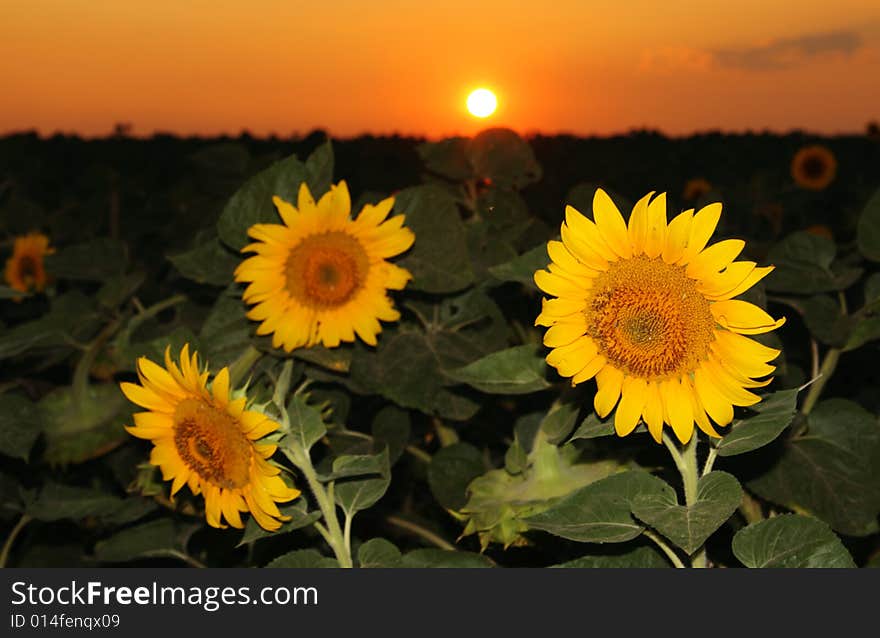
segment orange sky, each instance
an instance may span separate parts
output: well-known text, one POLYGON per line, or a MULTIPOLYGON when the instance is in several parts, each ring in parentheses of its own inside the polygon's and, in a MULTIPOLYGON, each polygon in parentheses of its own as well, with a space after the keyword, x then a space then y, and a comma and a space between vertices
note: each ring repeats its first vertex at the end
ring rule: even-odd
POLYGON ((875 0, 740 0, 734 3, 639 0, 464 1, 336 0, 320 3, 295 0, 0 0, 0 133, 35 128, 46 134, 60 130, 88 135, 108 134, 115 122, 130 121, 139 136, 161 131, 189 134, 237 133, 246 128, 256 135, 303 133, 321 127, 342 138, 366 132, 428 135, 469 134, 488 125, 506 125, 522 132, 606 134, 649 126, 674 135, 715 128, 727 130, 803 128, 824 133, 862 131, 867 121, 880 118, 880 4, 875 0), (500 108, 494 117, 476 122, 463 107, 468 90, 482 84, 496 90, 500 108))

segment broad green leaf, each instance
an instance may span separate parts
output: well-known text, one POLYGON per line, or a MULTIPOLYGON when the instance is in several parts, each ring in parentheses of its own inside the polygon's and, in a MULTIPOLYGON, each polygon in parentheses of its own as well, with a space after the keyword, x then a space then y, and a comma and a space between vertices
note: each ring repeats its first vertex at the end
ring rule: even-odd
POLYGON ((759 403, 751 408, 758 413, 748 418, 735 420, 731 426, 730 430, 720 441, 717 445, 718 455, 723 456, 732 456, 752 451, 766 445, 776 439, 794 419, 796 412, 796 405, 798 389, 792 389, 776 392, 767 396, 759 403))
POLYGON ((95 489, 70 486, 50 482, 44 485, 37 494, 35 499, 27 504, 26 510, 29 515, 35 519, 46 522, 50 522, 67 519, 78 520, 88 517, 104 518, 109 517, 118 512, 124 505, 124 500, 107 492, 95 489))
POLYGON ((327 474, 319 474, 318 477, 322 482, 327 482, 339 479, 375 474, 382 474, 385 469, 384 465, 387 459, 380 454, 365 454, 361 455, 344 455, 336 457, 333 461, 332 466, 332 471, 327 474))
POLYGON ((864 256, 873 261, 880 261, 880 189, 871 198, 863 210, 858 221, 857 232, 857 239, 859 248, 864 256))
POLYGON ((201 232, 196 237, 190 250, 176 255, 167 257, 179 272, 187 278, 198 283, 220 286, 226 286, 233 280, 233 271, 244 256, 238 255, 232 252, 215 237, 213 233, 201 232))
POLYGON ((763 498, 796 511, 808 513, 822 520, 839 532, 855 536, 864 536, 877 531, 877 517, 880 512, 880 483, 875 479, 880 473, 880 428, 877 417, 849 400, 831 399, 819 403, 809 415, 807 431, 787 441, 777 462, 764 473, 748 483, 749 488, 763 498))
POLYGON ((123 304, 145 281, 145 274, 142 272, 134 272, 127 274, 115 275, 105 280, 103 284, 96 294, 96 298, 99 304, 103 307, 113 309, 123 304))
POLYGON ((54 254, 45 257, 45 269, 60 279, 95 281, 103 281, 107 278, 124 273, 127 263, 127 247, 123 242, 106 237, 99 237, 84 243, 71 246, 59 250, 54 254))
POLYGON ((215 369, 231 364, 251 345, 251 336, 256 324, 247 319, 245 307, 238 291, 234 285, 218 295, 215 303, 202 325, 198 340, 204 345, 199 354, 215 369))
POLYGON ((38 407, 28 399, 18 394, 0 394, 0 453, 27 461, 32 447, 42 430, 43 425, 38 407))
POLYGON ((629 471, 613 475, 590 484, 562 499, 546 511, 524 520, 530 527, 579 542, 614 543, 628 541, 640 535, 645 528, 631 516, 632 502, 640 495, 660 494, 668 488, 665 482, 643 471, 629 471))
POLYGON ((276 558, 266 565, 267 568, 337 568, 339 565, 336 559, 324 556, 314 549, 293 550, 292 551, 276 558))
POLYGON ((288 436, 296 440, 296 444, 307 454, 313 445, 319 441, 326 433, 326 427, 319 411, 310 405, 299 395, 295 395, 288 401, 287 409, 290 425, 288 436))
POLYGON ((720 527, 725 523, 736 510, 742 501, 742 489, 737 481, 732 475, 718 471, 713 471, 699 479, 697 501, 690 506, 679 505, 676 492, 667 484, 661 492, 641 495, 633 500, 632 511, 635 516, 655 529, 687 553, 692 554, 720 527))
POLYGON ((805 322, 812 335, 820 342, 835 347, 840 347, 845 344, 856 322, 855 318, 842 313, 839 304, 828 295, 817 295, 806 299, 801 302, 805 322))
POLYGON ((280 528, 274 532, 263 529, 253 517, 248 518, 243 535, 237 546, 243 545, 263 538, 291 532, 308 526, 320 519, 321 515, 320 511, 308 512, 306 499, 299 497, 292 504, 279 507, 280 514, 290 517, 289 521, 283 522, 280 528))
POLYGON ((360 546, 357 554, 359 567, 364 568, 393 568, 400 567, 402 555, 399 549, 392 543, 382 538, 374 538, 367 541, 360 546))
POLYGON ((839 539, 826 524, 813 518, 794 514, 778 516, 758 522, 740 530, 733 538, 732 547, 734 554, 746 567, 755 568, 850 568, 855 567, 854 561, 839 539))
POLYGON ((614 435, 615 429, 613 419, 602 422, 595 413, 591 412, 581 423, 572 435, 570 440, 585 439, 589 439, 614 435))
POLYGON ((631 548, 629 546, 613 545, 603 548, 604 553, 588 554, 567 562, 550 566, 554 568, 667 568, 671 566, 668 560, 653 547, 644 545, 631 548))
POLYGON ((869 342, 880 339, 880 314, 873 314, 857 321, 850 334, 843 349, 844 352, 856 349, 869 342))
POLYGON ((80 463, 103 455, 129 437, 123 428, 124 423, 130 422, 130 405, 116 383, 89 386, 82 397, 77 397, 71 387, 60 386, 42 398, 39 405, 43 420, 43 430, 46 442, 44 457, 49 463, 56 464, 80 463))
POLYGON ((101 319, 92 300, 79 291, 72 291, 59 296, 52 300, 50 311, 37 320, 20 324, 10 329, 3 330, 0 334, 0 360, 20 355, 32 349, 57 348, 71 349, 70 340, 86 341, 94 334, 100 325, 101 319))
POLYGON ((540 430, 551 444, 558 444, 567 439, 574 428, 580 411, 580 406, 572 402, 563 402, 550 407, 551 408, 540 422, 540 430))
POLYGON ((463 181, 473 176, 473 169, 467 154, 468 139, 459 137, 453 137, 434 142, 425 142, 415 148, 428 170, 436 174, 454 181, 463 181))
POLYGON ((306 169, 296 156, 292 155, 273 164, 247 181, 230 199, 223 210, 217 224, 218 237, 233 250, 238 251, 250 242, 246 231, 256 223, 280 224, 281 222, 272 201, 273 196, 277 196, 291 203, 296 203, 299 186, 306 178, 306 169))
POLYGON ((529 184, 541 179, 542 171, 529 144, 512 130, 503 128, 490 128, 481 132, 471 139, 467 147, 467 153, 474 172, 477 176, 490 179, 493 184, 520 189, 529 184))
POLYGON ((467 443, 457 443, 452 445, 442 448, 435 453, 428 468, 428 481, 432 494, 442 507, 452 510, 459 510, 468 502, 467 487, 473 479, 486 472, 486 466, 481 453, 478 449, 467 443))
POLYGON ((866 280, 864 287, 865 306, 873 310, 880 310, 880 272, 871 274, 866 280))
POLYGON ((528 287, 537 290, 537 286, 534 282, 534 275, 536 271, 547 267, 550 262, 546 244, 542 243, 508 262, 490 267, 489 272, 493 277, 501 282, 516 282, 524 284, 528 287))
POLYGON ((305 170, 306 180, 313 196, 316 200, 330 189, 333 177, 334 165, 334 155, 330 139, 328 139, 314 150, 305 161, 305 170))
POLYGON ((446 371, 447 376, 459 382, 467 384, 484 392, 494 394, 526 394, 545 389, 551 385, 545 378, 547 366, 537 347, 529 344, 511 348, 491 354, 457 370, 446 371))
POLYGON ((409 412, 393 405, 387 405, 378 412, 372 421, 372 435, 375 441, 388 447, 390 461, 392 466, 402 454, 410 436, 411 427, 409 412))
POLYGON ((495 563, 489 558, 483 555, 470 552, 435 549, 431 548, 413 550, 403 555, 400 566, 406 568, 487 568, 494 567, 495 563))
POLYGON ((404 189, 396 197, 395 210, 405 215, 405 226, 413 231, 416 238, 413 246, 398 263, 413 275, 413 279, 408 285, 408 289, 433 293, 448 293, 463 289, 475 280, 469 257, 466 235, 456 204, 450 195, 437 186, 425 185, 404 189))
POLYGON ((194 530, 193 525, 182 529, 170 518, 163 518, 125 529, 106 539, 96 542, 94 551, 96 559, 102 562, 124 562, 146 557, 179 556, 185 554, 185 539, 194 530))
POLYGON ((350 369, 352 357, 352 348, 327 348, 321 345, 306 348, 297 348, 293 350, 292 355, 296 358, 337 373, 347 373, 350 369))
MULTIPOLYGON (((370 478, 351 478, 336 481, 334 491, 336 503, 345 511, 347 516, 353 516, 356 512, 367 509, 376 503, 387 491, 391 477, 387 448, 378 457, 378 476, 370 478)), ((341 457, 333 461, 333 472, 344 473, 356 466, 360 470, 364 465, 363 460, 358 457, 341 457)))
POLYGON ((768 290, 809 294, 844 289, 856 281, 861 273, 861 269, 843 268, 833 265, 836 252, 835 245, 831 239, 802 231, 789 235, 771 249, 768 255, 768 261, 777 267, 764 281, 768 290))
MULTIPOLYGON (((526 203, 521 194, 513 190, 493 187, 484 192, 478 199, 477 204, 478 210, 483 219, 487 222, 491 234, 503 240, 513 242, 521 238, 525 232, 533 226, 535 222, 530 214, 526 203)), ((529 237, 530 245, 533 238, 529 237)))

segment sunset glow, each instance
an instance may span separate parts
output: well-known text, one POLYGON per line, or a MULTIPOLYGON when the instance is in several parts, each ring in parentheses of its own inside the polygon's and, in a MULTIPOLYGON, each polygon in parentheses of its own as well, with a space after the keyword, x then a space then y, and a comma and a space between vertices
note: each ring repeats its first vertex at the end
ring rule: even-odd
POLYGON ((467 107, 469 112, 474 116, 480 118, 484 118, 488 117, 494 113, 497 107, 497 98, 493 92, 484 88, 479 88, 470 93, 467 100, 467 107))

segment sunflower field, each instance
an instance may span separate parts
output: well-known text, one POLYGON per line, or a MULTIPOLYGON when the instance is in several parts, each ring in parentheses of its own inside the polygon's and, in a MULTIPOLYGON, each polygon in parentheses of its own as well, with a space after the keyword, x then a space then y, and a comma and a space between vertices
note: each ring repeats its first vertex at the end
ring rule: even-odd
POLYGON ((331 140, 319 132, 298 139, 126 137, 91 140, 18 134, 0 140, 0 566, 332 567, 381 568, 426 567, 880 567, 880 190, 880 141, 874 135, 822 138, 801 134, 706 134, 674 140, 648 130, 609 138, 528 137, 495 127, 471 137, 430 141, 398 137, 331 140))

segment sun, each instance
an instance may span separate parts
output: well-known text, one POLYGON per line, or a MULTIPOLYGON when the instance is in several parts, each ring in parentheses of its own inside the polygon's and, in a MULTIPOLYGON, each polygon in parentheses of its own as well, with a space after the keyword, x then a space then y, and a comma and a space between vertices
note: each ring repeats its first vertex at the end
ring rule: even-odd
POLYGON ((467 99, 467 107, 469 112, 474 116, 480 118, 485 118, 493 114, 497 107, 497 99, 494 93, 488 89, 484 88, 478 88, 470 93, 467 99))

